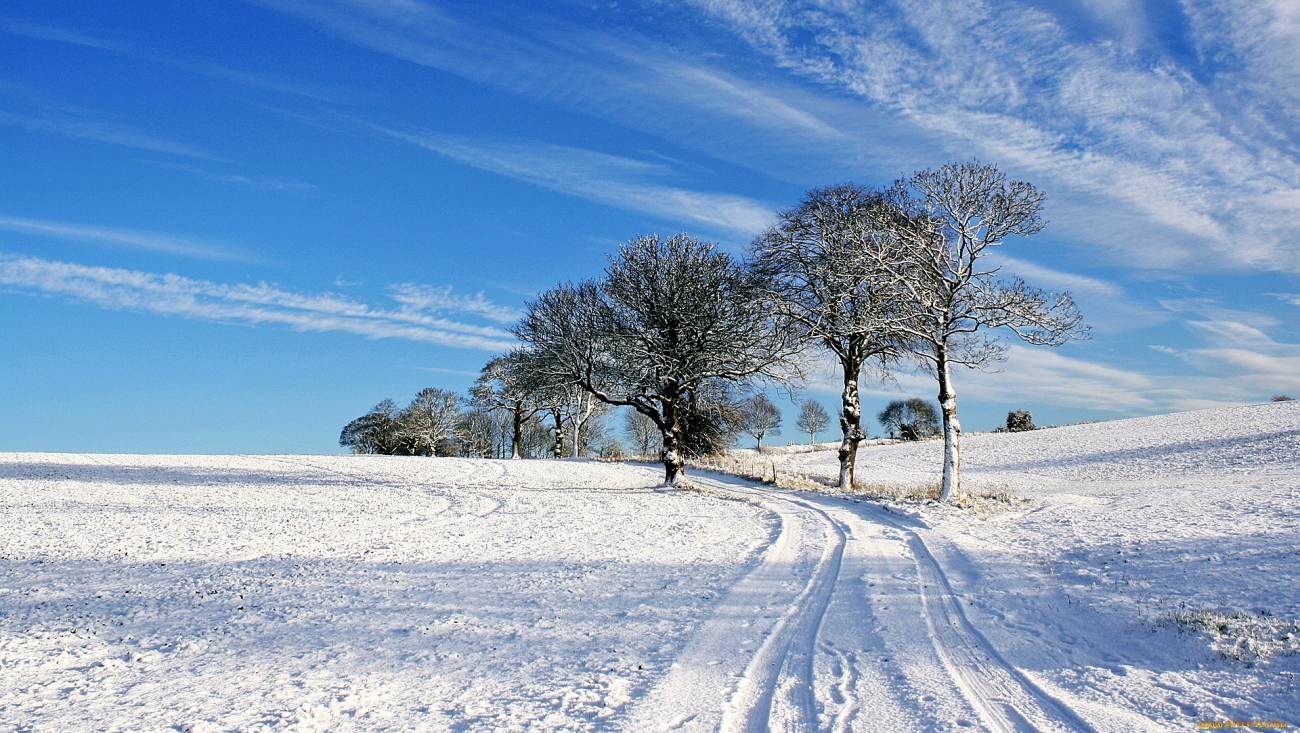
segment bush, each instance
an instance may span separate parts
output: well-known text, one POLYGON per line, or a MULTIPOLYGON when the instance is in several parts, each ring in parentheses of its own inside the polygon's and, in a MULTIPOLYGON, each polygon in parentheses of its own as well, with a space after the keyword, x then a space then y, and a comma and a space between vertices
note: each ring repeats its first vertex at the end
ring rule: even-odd
POLYGON ((1006 432, 1017 432, 1035 430, 1036 427, 1032 419, 1032 413, 1027 410, 1012 410, 1007 413, 1005 428, 1006 432))
POLYGON ((933 405, 919 398, 910 398, 906 400, 897 400, 890 402, 887 406, 877 417, 878 422, 894 436, 904 440, 918 440, 939 434, 938 414, 933 405))
POLYGON ((1271 401, 1278 402, 1293 401, 1292 397, 1285 395, 1274 395, 1271 401))

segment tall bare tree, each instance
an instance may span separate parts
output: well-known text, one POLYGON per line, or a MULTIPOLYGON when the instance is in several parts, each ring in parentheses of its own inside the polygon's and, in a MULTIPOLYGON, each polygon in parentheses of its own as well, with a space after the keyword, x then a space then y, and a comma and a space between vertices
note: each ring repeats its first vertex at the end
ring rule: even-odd
POLYGON ((584 446, 589 442, 584 433, 584 428, 610 408, 607 404, 600 401, 591 393, 576 385, 567 385, 564 389, 564 396, 565 406, 569 416, 568 420, 572 433, 572 441, 571 456, 575 458, 580 457, 584 446))
POLYGON ((638 456, 648 456, 653 445, 657 442, 659 435, 658 428, 652 420, 640 412, 632 410, 626 413, 625 417, 624 430, 631 442, 632 447, 638 456))
POLYGON ((684 412, 697 392, 711 381, 744 382, 764 377, 780 379, 793 374, 793 341, 785 330, 775 328, 771 308, 753 278, 734 260, 711 244, 683 234, 664 239, 654 235, 637 237, 619 249, 600 281, 558 286, 530 303, 515 333, 535 353, 552 384, 575 383, 609 405, 631 407, 652 420, 660 431, 666 486, 676 486, 683 480, 684 412))
POLYGON ((762 440, 766 437, 779 435, 782 418, 780 411, 774 403, 763 394, 756 394, 746 399, 742 404, 743 413, 742 426, 743 431, 755 439, 758 452, 763 453, 762 440))
POLYGON ((1044 195, 1028 182, 1010 181, 994 166, 973 161, 920 172, 891 189, 891 201, 902 215, 895 220, 895 230, 909 253, 906 282, 914 318, 904 321, 913 355, 936 376, 944 436, 943 501, 967 500, 960 487, 960 425, 951 370, 955 364, 980 369, 1005 358, 1007 346, 1003 338, 987 329, 1007 328, 1029 344, 1058 346, 1073 338, 1087 338, 1087 329, 1068 292, 1055 294, 1027 286, 1019 277, 999 278, 998 269, 982 260, 1009 235, 1031 236, 1045 227, 1041 215, 1044 195))
POLYGON ((471 391, 474 403, 480 407, 507 411, 511 417, 511 459, 521 459, 521 448, 525 423, 545 407, 533 387, 531 368, 528 364, 530 355, 521 350, 515 350, 503 356, 495 357, 484 366, 471 391))
POLYGON ((810 445, 815 443, 816 434, 826 428, 829 424, 829 416, 821 404, 812 399, 801 402, 800 411, 796 421, 796 426, 802 432, 808 433, 810 437, 810 445))
POLYGON ((763 278, 778 309, 801 331, 803 339, 828 349, 839 362, 842 379, 840 426, 843 434, 839 455, 841 489, 851 489, 858 444, 867 437, 861 428, 860 380, 865 367, 872 362, 885 374, 888 363, 899 355, 907 338, 900 323, 908 316, 899 282, 905 263, 895 231, 898 212, 884 194, 849 183, 809 191, 796 207, 780 212, 777 223, 757 238, 750 249, 754 269, 763 278))
POLYGON ((442 439, 455 438, 461 417, 458 394, 433 387, 421 390, 407 407, 398 414, 396 428, 400 439, 407 451, 414 455, 434 456, 436 444, 442 439))
POLYGON ((392 455, 399 450, 398 421, 399 410, 393 400, 385 399, 372 408, 369 412, 346 425, 340 434, 339 445, 351 448, 354 453, 392 455))

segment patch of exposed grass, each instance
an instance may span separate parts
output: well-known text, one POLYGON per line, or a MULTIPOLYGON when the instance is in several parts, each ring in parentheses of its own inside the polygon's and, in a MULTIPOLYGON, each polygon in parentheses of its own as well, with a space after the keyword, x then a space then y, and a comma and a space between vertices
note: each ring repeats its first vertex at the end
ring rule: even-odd
POLYGON ((942 483, 935 481, 905 482, 874 482, 855 481, 853 493, 869 499, 910 503, 922 503, 928 501, 937 501, 942 493, 942 483))
POLYGON ((782 488, 801 490, 824 490, 833 485, 824 478, 789 470, 781 461, 768 459, 758 456, 737 456, 726 454, 688 459, 687 465, 697 469, 723 473, 765 483, 782 488))
POLYGON ((1300 652, 1300 621, 1280 619, 1266 613, 1228 612, 1206 609, 1177 612, 1164 620, 1185 633, 1198 633, 1209 639, 1211 647, 1224 658, 1252 664, 1276 655, 1300 652))

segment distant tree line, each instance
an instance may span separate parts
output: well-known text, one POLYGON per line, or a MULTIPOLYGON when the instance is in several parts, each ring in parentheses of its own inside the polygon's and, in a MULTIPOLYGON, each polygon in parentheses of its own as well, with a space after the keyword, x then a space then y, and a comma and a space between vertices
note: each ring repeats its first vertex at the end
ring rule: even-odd
POLYGON ((340 435, 339 444, 359 454, 493 458, 551 458, 570 456, 625 457, 625 448, 606 419, 606 409, 588 404, 547 404, 543 409, 506 402, 491 392, 492 378, 498 365, 490 363, 468 396, 434 388, 423 389, 407 407, 400 408, 390 399, 383 400, 364 415, 348 423, 340 435))
MULTIPOLYGON (((930 429, 944 435, 943 499, 960 501, 960 427, 953 376, 954 366, 985 367, 1004 358, 1008 347, 995 329, 1007 330, 1029 344, 1056 346, 1088 333, 1069 295, 1041 291, 986 264, 985 257, 1009 235, 1029 237, 1042 229, 1043 194, 1026 182, 1010 181, 994 166, 973 162, 921 171, 882 190, 847 184, 813 190, 755 239, 743 260, 689 235, 635 237, 613 254, 601 278, 560 284, 531 300, 514 332, 521 346, 488 362, 464 410, 446 431, 422 406, 418 418, 385 403, 344 431, 344 443, 363 450, 382 445, 395 451, 438 453, 439 440, 454 441, 462 455, 536 456, 537 436, 546 435, 551 456, 579 455, 583 444, 596 445, 597 426, 608 408, 628 408, 624 431, 638 454, 658 450, 668 487, 681 483, 687 457, 724 450, 746 433, 758 443, 779 434, 780 413, 763 394, 764 388, 798 386, 808 351, 820 349, 834 357, 842 377, 840 487, 851 488, 858 444, 864 439, 858 390, 862 378, 887 379, 900 367, 924 369, 936 380, 940 415, 924 400, 905 401, 881 414, 881 423, 913 438, 930 429), (373 441, 369 432, 391 424, 392 436, 373 441)), ((813 440, 830 416, 805 402, 796 425, 813 440)))

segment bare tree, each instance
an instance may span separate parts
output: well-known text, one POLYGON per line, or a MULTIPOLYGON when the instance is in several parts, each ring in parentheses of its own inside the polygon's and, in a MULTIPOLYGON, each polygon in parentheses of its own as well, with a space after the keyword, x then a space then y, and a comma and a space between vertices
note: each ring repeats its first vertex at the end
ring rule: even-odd
POLYGON ((762 441, 764 437, 781 435, 779 427, 782 421, 781 413, 775 404, 763 394, 757 394, 745 399, 742 408, 743 412, 742 425, 744 432, 755 439, 758 452, 762 454, 762 441))
POLYGON ((580 457, 584 449, 591 441, 585 433, 586 428, 590 425, 594 426, 603 414, 608 411, 609 406, 599 400, 589 392, 576 385, 567 385, 564 390, 565 403, 569 416, 569 422, 572 433, 572 441, 571 456, 575 458, 580 457))
POLYGON ((661 433, 666 486, 677 486, 684 476, 684 413, 694 394, 710 381, 745 382, 764 377, 780 379, 793 374, 793 344, 787 333, 775 327, 770 306, 750 275, 716 246, 683 234, 663 240, 656 235, 637 237, 619 249, 600 281, 558 286, 531 302, 515 334, 539 356, 540 368, 552 384, 577 384, 608 405, 632 407, 653 421, 661 433))
POLYGON ((632 447, 638 456, 648 456, 658 441, 659 431, 654 421, 640 412, 631 410, 626 413, 624 425, 624 430, 631 442, 632 447))
POLYGON ((1009 180, 994 166, 973 161, 920 172, 892 189, 892 201, 903 216, 895 220, 896 231, 910 253, 906 270, 913 318, 905 321, 913 355, 936 376, 944 433, 943 500, 967 500, 960 488, 960 426, 952 374, 954 364, 980 369, 1005 358, 1006 342, 986 329, 1005 327, 1029 344, 1057 346, 1072 338, 1087 338, 1087 330, 1068 292, 1058 295, 1030 287, 1018 278, 999 279, 998 270, 980 260, 1010 235, 1031 236, 1044 228, 1041 212, 1044 195, 1029 183, 1009 180))
POLYGON ((859 384, 864 368, 872 362, 886 375, 888 363, 898 356, 907 337, 900 329, 900 320, 907 316, 899 281, 905 264, 895 231, 896 210, 885 195, 851 183, 809 191, 796 207, 780 213, 778 221, 755 240, 750 250, 754 268, 765 281, 777 307, 807 342, 816 343, 830 351, 839 362, 843 386, 839 421, 843 436, 839 453, 841 489, 851 489, 858 444, 867 437, 861 428, 859 384))
POLYGON ((462 445, 462 454, 470 457, 489 458, 500 457, 498 446, 500 436, 504 431, 497 419, 499 411, 488 409, 472 409, 462 415, 457 428, 457 433, 460 437, 462 445))
POLYGON ((812 399, 801 402, 800 411, 796 421, 796 426, 802 432, 808 433, 810 437, 810 445, 815 443, 816 434, 826 428, 829 424, 829 415, 821 404, 812 399))
POLYGON ((426 388, 418 393, 409 405, 398 414, 396 428, 400 439, 408 452, 414 455, 434 455, 437 441, 456 437, 461 416, 458 395, 452 392, 435 388, 426 388))
POLYGON ((471 392, 475 404, 483 408, 507 411, 511 418, 511 459, 521 458, 521 448, 525 423, 545 407, 532 387, 530 366, 526 363, 530 356, 521 350, 516 350, 506 355, 495 357, 484 366, 471 392))
POLYGON ((379 403, 366 414, 352 421, 342 430, 339 441, 340 445, 351 448, 354 453, 392 455, 399 449, 398 426, 398 408, 392 399, 385 399, 379 403))

